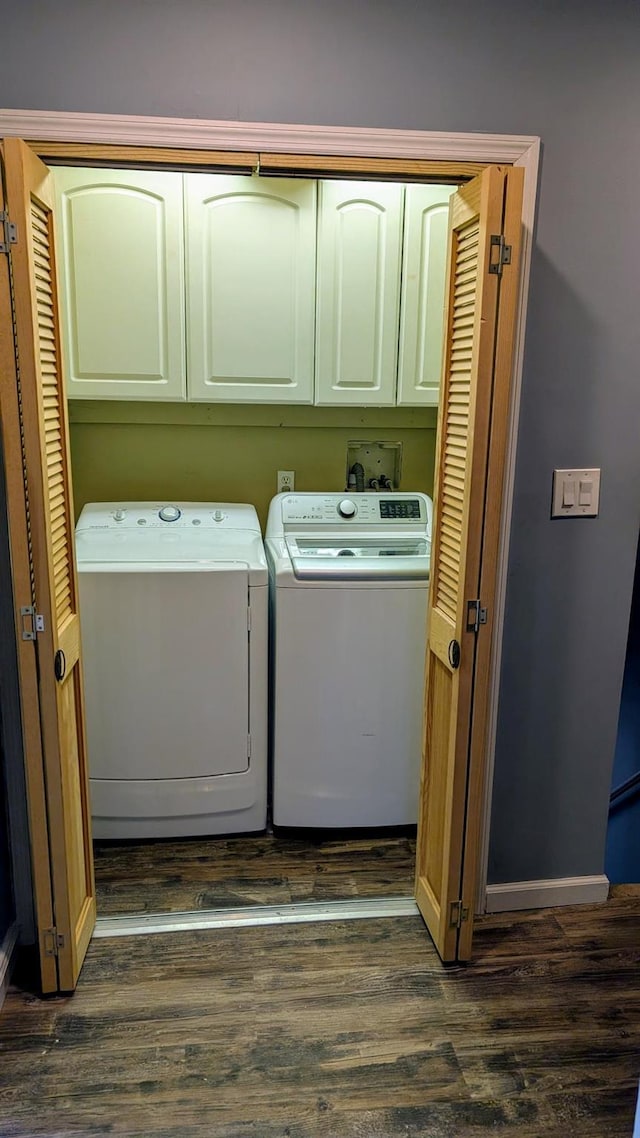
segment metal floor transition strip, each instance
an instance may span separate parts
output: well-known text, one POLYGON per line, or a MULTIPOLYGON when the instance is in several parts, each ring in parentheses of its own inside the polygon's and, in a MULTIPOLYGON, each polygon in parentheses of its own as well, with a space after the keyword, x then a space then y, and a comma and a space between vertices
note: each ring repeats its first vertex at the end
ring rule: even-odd
POLYGON ((415 901, 409 896, 329 902, 295 903, 280 905, 243 906, 235 909, 190 911, 98 917, 93 935, 96 939, 222 928, 310 922, 417 916, 419 911, 415 901))

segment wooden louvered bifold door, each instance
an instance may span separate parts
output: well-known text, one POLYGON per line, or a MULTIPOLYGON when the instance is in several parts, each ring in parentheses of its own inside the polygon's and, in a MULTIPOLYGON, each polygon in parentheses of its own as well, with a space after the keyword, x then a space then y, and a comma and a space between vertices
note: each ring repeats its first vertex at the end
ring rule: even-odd
MULTIPOLYGON (((41 625, 36 641, 39 705, 29 713, 39 715, 45 775, 48 841, 55 924, 51 929, 40 929, 40 953, 56 959, 58 989, 68 991, 74 988, 95 922, 95 903, 80 644, 67 415, 60 348, 53 225, 53 189, 48 169, 22 141, 6 138, 3 147, 9 215, 17 227, 18 240, 11 250, 14 328, 26 494, 29 508, 33 594, 41 625)), ((42 858, 42 843, 34 841, 32 817, 32 856, 42 858)))
MULTIPOLYGON (((517 277, 521 181, 519 172, 491 167, 450 197, 447 312, 437 440, 426 669, 424 749, 416 874, 416 899, 443 961, 462 958, 470 951, 474 896, 475 853, 469 847, 469 834, 477 844, 481 807, 478 772, 483 759, 484 737, 477 725, 484 721, 490 664, 485 651, 479 668, 478 633, 469 603, 478 600, 482 580, 495 582, 501 479, 513 336, 513 305, 509 304, 504 327, 500 323, 502 274, 494 270, 508 202, 511 250, 509 291, 517 277), (511 177, 517 188, 506 193, 511 177)), ((491 638, 492 595, 483 594, 481 603, 490 613, 480 635, 491 638)))

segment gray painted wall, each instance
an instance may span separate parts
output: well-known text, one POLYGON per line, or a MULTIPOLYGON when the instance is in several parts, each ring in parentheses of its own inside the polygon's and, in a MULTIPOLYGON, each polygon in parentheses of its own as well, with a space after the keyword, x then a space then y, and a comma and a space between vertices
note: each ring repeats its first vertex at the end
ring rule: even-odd
POLYGON ((11 869, 11 860, 9 848, 9 836, 5 785, 3 775, 4 758, 0 749, 0 947, 7 931, 14 921, 15 915, 11 869))
MULTIPOLYGON (((6 759, 9 752, 7 745, 6 712, 17 689, 17 665, 13 624, 13 612, 4 473, 4 458, 0 439, 0 946, 15 917, 12 859, 13 843, 10 838, 8 800, 6 777, 8 773, 6 759)), ((9 765, 21 768, 21 756, 11 755, 19 761, 9 765)))
POLYGON ((0 440, 0 758, 0 944, 4 933, 15 917, 18 923, 21 944, 33 944, 35 933, 25 775, 22 750, 22 729, 10 560, 4 463, 4 457, 0 440))
POLYGON ((639 522, 640 420, 637 197, 640 184, 640 9, 634 0, 483 0, 444 4, 438 0, 243 0, 22 0, 4 13, 5 54, 0 75, 0 105, 7 107, 444 130, 539 134, 544 144, 537 242, 534 258, 518 459, 489 874, 493 882, 602 872, 609 791, 639 522), (603 468, 601 515, 596 521, 549 522, 551 469, 584 464, 603 468))

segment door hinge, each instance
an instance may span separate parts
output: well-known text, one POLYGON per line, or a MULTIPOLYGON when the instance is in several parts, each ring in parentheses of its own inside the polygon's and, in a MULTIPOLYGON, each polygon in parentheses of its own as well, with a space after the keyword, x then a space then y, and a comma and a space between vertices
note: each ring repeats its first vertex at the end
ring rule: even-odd
POLYGON ((248 734, 247 739, 247 758, 250 759, 251 757, 251 749, 252 745, 251 740, 251 734, 248 734))
POLYGON ((251 631, 252 623, 251 609, 250 604, 247 609, 247 628, 249 632, 251 631))
POLYGON ((450 927, 461 928, 462 924, 468 920, 469 916, 469 908, 464 906, 462 900, 458 900, 450 903, 450 927))
POLYGON ((511 264, 512 246, 507 244, 503 235, 492 235, 490 239, 490 257, 489 272, 501 276, 503 270, 503 266, 511 264), (494 257, 494 249, 497 249, 497 257, 494 257))
POLYGON ((487 624, 488 614, 487 606, 482 606, 480 599, 475 599, 467 602, 467 614, 466 631, 478 633, 481 625, 487 624))
POLYGON ((44 616, 36 612, 34 606, 21 606, 20 613, 22 624, 22 639, 28 641, 36 641, 37 633, 45 631, 45 623, 44 616), (30 626, 26 628, 26 618, 28 617, 30 621, 30 626))
POLYGON ((1 226, 0 233, 0 252, 5 253, 9 253, 9 246, 17 243, 18 238, 17 227, 16 223, 10 221, 8 213, 4 210, 0 210, 0 222, 1 226))
POLYGON ((44 952, 46 957, 57 957, 59 954, 59 950, 64 948, 65 943, 63 935, 58 933, 56 926, 43 930, 44 946, 44 952))

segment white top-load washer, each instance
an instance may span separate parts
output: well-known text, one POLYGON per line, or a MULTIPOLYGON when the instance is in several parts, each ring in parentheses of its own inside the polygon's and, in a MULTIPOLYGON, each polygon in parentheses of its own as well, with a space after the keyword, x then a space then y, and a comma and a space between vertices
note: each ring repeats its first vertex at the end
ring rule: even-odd
POLYGON ((123 838, 214 834, 264 830, 266 823, 267 757, 268 573, 257 515, 253 506, 222 503, 94 503, 84 507, 76 527, 76 537, 86 701, 86 717, 94 837, 123 838))
POLYGON ((432 514, 432 500, 422 493, 392 493, 376 494, 279 494, 270 505, 265 544, 270 574, 272 630, 272 784, 274 825, 294 827, 345 828, 407 825, 417 822, 423 715, 423 696, 432 514))

